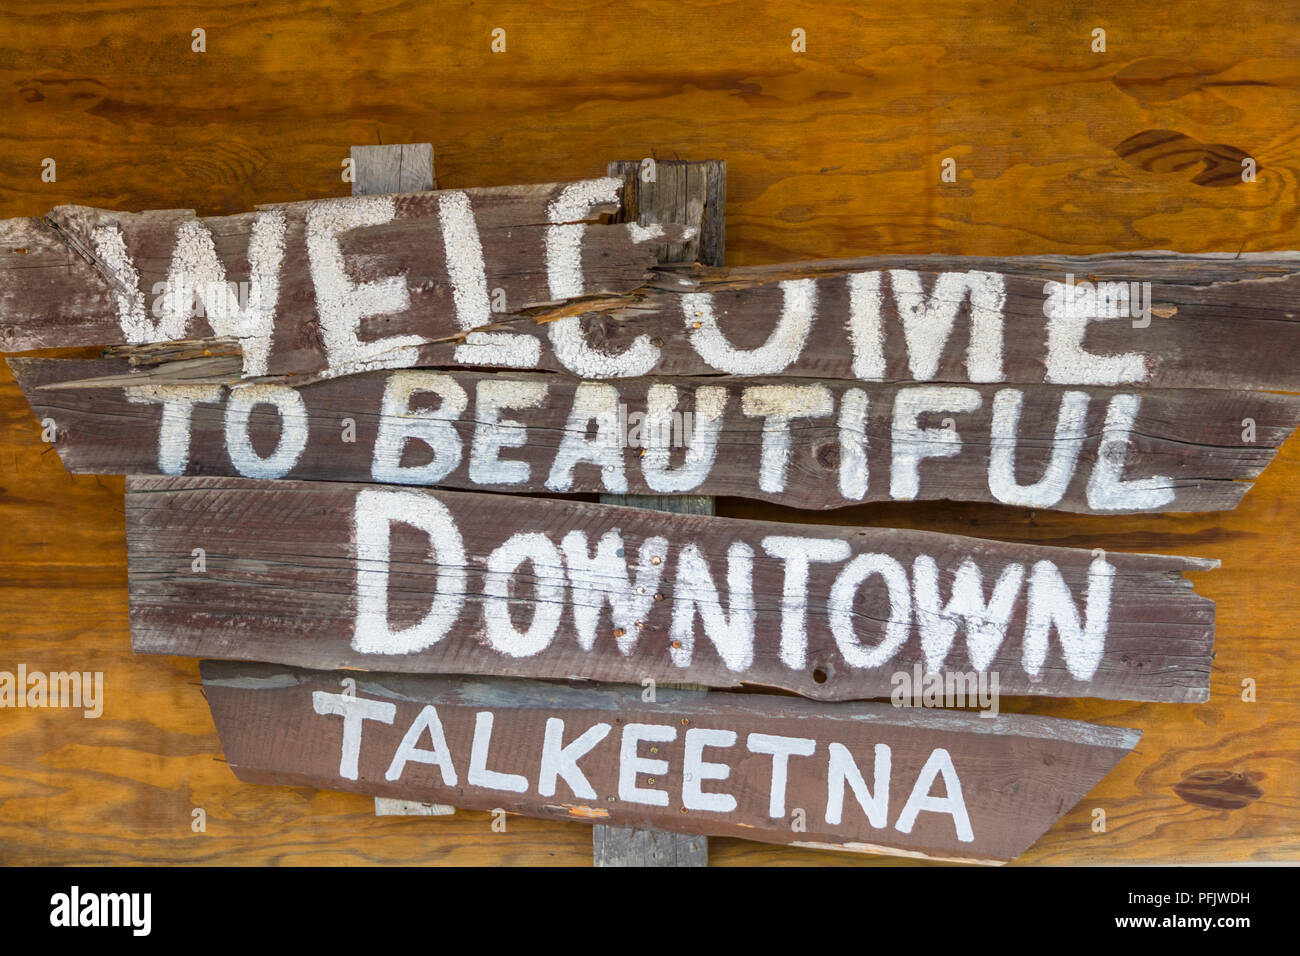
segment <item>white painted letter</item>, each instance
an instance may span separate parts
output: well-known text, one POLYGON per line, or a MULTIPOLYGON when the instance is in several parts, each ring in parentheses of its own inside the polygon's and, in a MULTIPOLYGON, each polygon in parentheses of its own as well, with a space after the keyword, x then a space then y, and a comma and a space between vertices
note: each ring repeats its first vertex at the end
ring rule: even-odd
POLYGON ((527 439, 526 427, 519 421, 500 417, 501 409, 537 408, 544 403, 549 387, 545 382, 483 379, 477 383, 474 417, 477 423, 470 454, 469 477, 475 483, 481 485, 504 485, 525 483, 530 476, 530 465, 524 461, 499 459, 500 449, 524 447, 527 439))
MULTIPOLYGON (((587 227, 582 221, 590 216, 594 207, 618 202, 621 180, 614 178, 604 178, 573 183, 566 187, 548 209, 549 225, 546 232, 547 275, 550 294, 555 301, 584 295, 585 286, 582 272, 581 245, 587 227)), ((660 351, 645 334, 639 335, 622 354, 611 355, 592 349, 586 343, 578 316, 569 316, 548 323, 550 340, 560 362, 574 374, 587 378, 634 377, 647 374, 659 360, 660 351)))
POLYGON ((960 782, 950 756, 945 749, 937 748, 931 754, 919 775, 912 791, 895 825, 897 832, 910 833, 920 811, 946 813, 952 816, 958 840, 962 842, 972 842, 974 837, 963 796, 960 782), (942 773, 946 791, 945 797, 930 796, 929 791, 936 777, 942 773))
POLYGON ((388 702, 316 690, 312 695, 314 711, 318 714, 343 716, 341 755, 339 774, 346 779, 357 781, 362 730, 362 722, 366 719, 373 719, 390 725, 396 717, 396 706, 388 702))
POLYGON ((877 743, 874 749, 874 773, 872 789, 868 788, 850 751, 842 744, 833 741, 829 746, 828 794, 825 818, 828 825, 838 826, 841 822, 846 785, 851 788, 859 804, 866 814, 869 823, 873 828, 882 829, 888 826, 887 820, 891 774, 891 751, 889 745, 877 743))
POLYGON ((1090 680, 1102 660, 1109 621, 1110 601, 1115 568, 1102 557, 1097 557, 1090 563, 1085 601, 1085 620, 1081 625, 1076 604, 1057 566, 1046 560, 1037 562, 1032 569, 1028 593, 1022 663, 1027 673, 1037 677, 1046 658, 1049 631, 1055 626, 1061 642, 1064 659, 1070 674, 1078 681, 1090 680))
POLYGON ((883 381, 886 371, 883 328, 881 316, 882 300, 879 271, 849 274, 848 280, 850 311, 849 328, 852 347, 854 376, 865 381, 883 381))
POLYGON ((297 464, 308 441, 308 417, 305 403, 297 389, 286 386, 265 384, 237 385, 230 390, 225 411, 225 436, 228 455, 239 474, 249 477, 270 479, 283 477, 297 464), (249 420, 253 408, 263 404, 275 406, 279 414, 281 428, 277 446, 270 456, 262 458, 253 447, 249 433, 249 420))
POLYGON ((163 311, 157 324, 150 319, 136 266, 126 247, 124 237, 118 225, 100 225, 91 230, 91 242, 99 259, 114 281, 114 296, 117 306, 120 326, 126 343, 137 344, 177 340, 186 338, 188 317, 176 314, 163 311))
POLYGON ((891 497, 900 500, 913 500, 919 495, 919 462, 926 458, 954 457, 960 453, 962 441, 955 427, 921 428, 917 425, 920 415, 927 413, 969 413, 978 409, 983 399, 976 389, 947 386, 919 386, 899 389, 895 398, 892 433, 891 497))
POLYGON ((385 775, 388 781, 399 781, 407 762, 413 762, 432 765, 439 767, 444 786, 456 786, 457 777, 442 725, 435 706, 425 705, 404 736, 385 775), (427 728, 434 750, 425 750, 418 746, 422 734, 427 728))
POLYGON ((971 557, 965 558, 954 575, 950 599, 942 609, 937 564, 931 556, 921 555, 915 558, 913 566, 913 586, 916 620, 927 665, 931 670, 940 671, 949 654, 959 622, 964 629, 970 663, 977 671, 984 672, 1005 638, 1006 630, 1024 579, 1024 566, 1017 563, 1008 564, 1001 573, 986 605, 984 598, 982 575, 979 567, 971 557))
POLYGON ((996 382, 1002 380, 1004 285, 1003 276, 997 273, 977 271, 941 273, 936 279, 929 299, 925 299, 920 273, 910 270, 889 270, 896 307, 903 326, 912 378, 919 381, 929 381, 936 377, 945 345, 951 336, 957 314, 969 292, 970 302, 970 329, 967 359, 967 374, 971 382, 996 382))
POLYGON ((694 427, 687 441, 684 464, 676 470, 669 470, 670 453, 669 440, 672 429, 672 417, 677 405, 677 387, 665 384, 655 384, 648 389, 646 419, 643 431, 649 435, 641 461, 643 478, 651 490, 663 494, 688 492, 705 480, 714 462, 727 399, 726 389, 719 386, 700 386, 695 391, 694 427))
POLYGON ((476 716, 467 781, 470 785, 495 790, 518 793, 525 793, 528 788, 527 779, 520 775, 495 771, 487 769, 487 763, 495 715, 489 711, 480 711, 476 716))
POLYGON ((1065 392, 1062 397, 1049 461, 1039 481, 1030 485, 1020 485, 1015 478, 1015 451, 1024 393, 1019 388, 1000 389, 994 396, 990 443, 989 489, 999 502, 1026 507, 1049 508, 1061 501, 1068 489, 1086 433, 1086 422, 1089 399, 1087 392, 1075 391, 1065 392))
POLYGON ((827 605, 831 630, 841 654, 850 666, 867 669, 881 666, 893 657, 906 641, 911 627, 911 596, 905 569, 897 560, 885 554, 870 553, 857 556, 838 575, 831 590, 827 605), (854 622, 854 601, 858 590, 867 579, 876 574, 880 575, 887 587, 890 606, 890 614, 884 630, 884 639, 872 648, 859 643, 854 622))
POLYGON ((561 541, 571 592, 574 624, 579 645, 584 651, 590 651, 594 645, 602 609, 606 603, 610 606, 616 646, 624 656, 630 654, 638 639, 638 629, 653 606, 667 551, 667 538, 657 536, 644 539, 639 549, 635 584, 629 578, 622 534, 615 528, 601 536, 594 556, 590 554, 587 535, 584 531, 570 530, 561 541))
POLYGON ((864 498, 869 486, 867 423, 869 401, 866 391, 856 388, 847 388, 842 395, 839 422, 840 452, 839 475, 839 488, 841 496, 848 500, 856 501, 864 498))
POLYGON ((759 375, 778 374, 798 359, 804 347, 815 317, 817 292, 815 279, 781 281, 783 308, 775 328, 764 345, 751 350, 738 350, 730 343, 719 327, 713 309, 711 293, 695 293, 684 295, 682 301, 685 321, 691 344, 703 360, 715 369, 735 375, 759 375))
POLYGON ((1088 506, 1097 511, 1134 511, 1155 510, 1173 500, 1175 496, 1170 477, 1157 476, 1128 480, 1122 478, 1125 460, 1140 400, 1136 395, 1121 394, 1113 396, 1108 406, 1097 461, 1094 466, 1087 489, 1088 506))
POLYGON ((667 806, 669 802, 667 791, 638 787, 636 778, 638 774, 653 775, 658 778, 668 773, 668 761, 641 757, 638 753, 638 745, 642 740, 661 743, 676 740, 677 730, 673 726, 631 723, 624 726, 621 742, 618 787, 618 795, 621 800, 650 806, 667 806))
POLYGON ((1148 374, 1145 356, 1137 351, 1111 355, 1098 355, 1084 351, 1083 342, 1089 321, 1115 318, 1115 315, 1095 315, 1095 298, 1091 308, 1075 301, 1076 291, 1073 285, 1048 281, 1042 289, 1047 298, 1043 310, 1048 320, 1045 382, 1069 385, 1118 385, 1145 381, 1148 374))
POLYGON ((612 725, 605 723, 596 723, 568 745, 563 745, 564 722, 561 718, 549 717, 546 723, 538 785, 538 791, 541 796, 550 797, 555 796, 557 779, 561 776, 575 796, 582 799, 594 800, 598 796, 576 762, 587 754, 608 735, 612 725))
POLYGON ((847 541, 831 538, 768 536, 762 540, 762 546, 768 554, 784 562, 784 577, 781 614, 781 639, 779 655, 782 662, 791 670, 801 670, 806 664, 807 639, 806 626, 810 564, 814 562, 825 563, 843 562, 849 558, 851 549, 847 541))
POLYGON ((356 284, 348 275, 338 237, 342 233, 359 228, 385 224, 395 217, 395 204, 390 196, 372 196, 326 200, 312 204, 306 215, 306 241, 316 298, 320 332, 331 374, 337 375, 372 367, 403 367, 413 365, 419 356, 416 347, 424 341, 419 335, 391 336, 362 342, 360 334, 362 320, 370 316, 399 314, 409 309, 409 295, 404 276, 392 276, 356 284))
POLYGON ((385 384, 371 470, 373 480, 382 482, 429 485, 438 483, 459 465, 463 453, 462 442, 452 423, 460 418, 469 403, 466 393, 449 375, 423 371, 405 371, 390 374, 385 384), (413 440, 424 442, 434 454, 430 461, 422 465, 402 466, 401 459, 407 443, 413 440), (440 398, 437 409, 415 411, 409 406, 415 393, 434 393, 440 398))
POLYGON ((201 305, 208 324, 216 335, 239 338, 243 356, 243 376, 251 377, 267 374, 284 252, 286 225, 284 213, 278 210, 263 210, 254 214, 247 251, 250 268, 245 305, 241 308, 240 299, 217 255, 212 233, 202 219, 185 220, 177 228, 175 246, 160 310, 163 316, 159 327, 183 330, 187 329, 197 300, 201 305))
POLYGON ((703 791, 701 785, 704 780, 727 780, 732 770, 728 764, 703 761, 702 754, 704 747, 733 747, 738 737, 734 731, 694 728, 686 731, 684 742, 682 801, 686 809, 725 813, 734 810, 738 804, 735 797, 729 794, 703 791))
POLYGON ((124 387, 125 396, 129 402, 139 404, 162 403, 162 411, 158 434, 158 468, 160 473, 167 475, 183 475, 188 465, 191 442, 192 407, 198 403, 218 402, 221 398, 222 388, 216 385, 146 385, 124 387))
POLYGON ((669 649, 675 666, 686 667, 691 663, 695 640, 695 613, 697 605, 706 635, 712 642, 726 667, 733 672, 745 671, 753 661, 755 610, 752 591, 753 550, 743 542, 735 541, 728 550, 729 613, 724 613, 708 562, 695 544, 689 544, 679 552, 675 586, 673 615, 670 632, 673 642, 678 645, 669 649))
MULTIPOLYGON (((451 282, 458 323, 461 329, 470 332, 493 321, 489 298, 482 245, 468 194, 462 191, 446 191, 439 194, 439 216, 448 272, 451 282)), ((540 344, 535 337, 523 334, 491 331, 471 333, 454 351, 454 360, 463 364, 502 367, 535 367, 540 356, 540 344)))
POLYGON ((822 417, 832 414, 833 400, 830 389, 823 385, 766 385, 745 387, 741 400, 742 412, 748 417, 760 417, 764 418, 759 483, 761 490, 771 493, 778 493, 784 491, 790 454, 790 423, 793 418, 822 417))
POLYGON ((785 818, 786 813, 785 799, 788 775, 788 760, 790 756, 811 756, 815 751, 817 743, 813 739, 754 733, 747 736, 747 746, 750 752, 773 756, 772 775, 769 796, 769 817, 775 819, 785 818))
POLYGON ((401 654, 423 651, 444 637, 458 616, 465 597, 466 561, 461 536, 448 509, 432 496, 413 491, 366 488, 357 493, 354 507, 357 556, 357 616, 352 648, 360 653, 401 654), (435 597, 428 613, 420 622, 394 632, 388 621, 388 592, 391 524, 400 522, 425 531, 430 538, 430 555, 437 564, 435 597))
POLYGON ((583 381, 576 387, 573 402, 560 446, 556 453, 546 485, 549 490, 559 492, 569 491, 573 485, 573 469, 578 462, 591 462, 599 466, 605 491, 623 495, 628 491, 623 456, 623 437, 619 433, 619 393, 613 385, 583 381), (587 439, 588 424, 595 421, 597 429, 596 435, 592 440, 587 439))
POLYGON ((565 580, 561 554, 544 533, 516 533, 495 549, 487 559, 484 584, 483 615, 488 643, 502 654, 516 658, 532 657, 547 648, 554 638, 564 606, 565 580), (532 564, 535 590, 532 600, 532 620, 526 631, 520 632, 514 626, 510 618, 511 580, 519 566, 526 562, 532 564))

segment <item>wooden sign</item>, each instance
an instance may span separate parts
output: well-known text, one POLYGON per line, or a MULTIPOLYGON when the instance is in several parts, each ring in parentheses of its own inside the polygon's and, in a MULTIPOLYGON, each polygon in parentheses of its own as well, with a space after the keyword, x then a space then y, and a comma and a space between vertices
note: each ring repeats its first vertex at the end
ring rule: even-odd
POLYGON ((341 198, 268 206, 244 215, 198 219, 188 210, 125 213, 61 205, 42 219, 0 220, 0 348, 9 351, 66 346, 155 343, 217 335, 237 344, 244 376, 310 373, 333 376, 376 367, 416 365, 420 344, 460 338, 456 353, 477 365, 536 365, 536 340, 506 333, 466 335, 467 330, 558 301, 625 293, 644 285, 659 243, 686 240, 693 232, 681 226, 598 225, 593 221, 618 209, 622 180, 609 177, 568 183, 341 198))
MULTIPOLYGON (((131 629, 136 651, 204 657, 203 682, 230 766, 245 781, 337 788, 391 800, 684 832, 782 843, 983 863, 1013 860, 1137 744, 1138 731, 997 713, 1000 694, 1191 702, 1208 700, 1215 610, 1184 575, 1218 566, 1213 560, 997 543, 947 534, 714 519, 708 495, 736 495, 825 510, 867 501, 956 499, 1104 514, 1233 508, 1300 420, 1300 380, 1295 365, 1300 256, 888 257, 721 269, 722 163, 701 164, 695 189, 642 190, 636 164, 613 164, 607 177, 570 183, 354 197, 267 206, 243 216, 199 218, 187 210, 129 214, 64 205, 42 219, 0 221, 0 349, 104 345, 100 360, 11 359, 11 368, 70 471, 125 473, 131 629), (677 691, 744 687, 777 688, 822 701, 891 697, 894 706, 677 691), (660 511, 473 491, 601 496, 603 502, 689 501, 660 511), (519 677, 611 682, 597 689, 530 682, 519 677)), ((428 162, 393 189, 432 186, 431 149, 428 162)))
POLYGON ((981 863, 1013 860, 1074 805, 1135 746, 1141 732, 1049 718, 925 712, 877 704, 840 705, 832 709, 796 699, 754 695, 702 695, 662 690, 649 702, 640 687, 576 688, 533 682, 382 674, 346 675, 257 664, 203 661, 203 685, 229 766, 245 782, 324 788, 549 818, 658 828, 820 848, 981 863))
POLYGON ((888 697, 910 682, 1000 693, 1192 702, 1207 700, 1213 641, 1214 603, 1194 593, 1182 572, 1214 568, 1216 561, 1011 544, 923 532, 748 521, 647 511, 596 504, 344 483, 136 476, 128 478, 126 503, 131 625, 134 649, 141 652, 268 661, 315 668, 689 683, 713 686, 764 685, 823 699, 888 697))
POLYGON ((428 370, 373 371, 296 388, 282 385, 149 385, 122 360, 9 359, 38 420, 55 422, 58 454, 73 473, 188 474, 366 481, 544 494, 601 493, 737 495, 820 510, 867 501, 954 499, 1103 514, 1155 511, 1208 511, 1234 508, 1300 420, 1300 396, 1198 389, 1137 390, 1094 387, 855 383, 799 379, 710 377, 589 381, 554 374, 428 370), (126 382, 112 387, 66 387, 87 380, 126 382))

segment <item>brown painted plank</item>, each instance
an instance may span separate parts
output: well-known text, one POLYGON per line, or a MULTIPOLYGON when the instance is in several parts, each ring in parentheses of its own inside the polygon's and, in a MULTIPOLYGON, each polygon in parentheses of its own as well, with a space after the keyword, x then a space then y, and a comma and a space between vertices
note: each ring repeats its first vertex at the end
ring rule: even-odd
POLYGON ((931 386, 730 378, 646 379, 582 384, 567 376, 536 373, 403 371, 366 373, 299 387, 265 385, 231 390, 219 386, 80 388, 55 387, 87 378, 132 375, 124 360, 12 359, 8 360, 38 419, 55 421, 59 438, 54 446, 71 473, 183 473, 436 484, 450 488, 547 493, 651 494, 668 491, 761 499, 808 509, 833 509, 864 501, 967 500, 1106 514, 1152 511, 1199 512, 1234 508, 1300 421, 1300 397, 1220 390, 964 386, 936 393, 931 386), (588 451, 610 468, 594 463, 562 464, 594 426, 573 412, 580 395, 604 404, 610 445, 588 451), (787 444, 764 432, 769 419, 753 412, 783 408, 772 397, 797 399, 817 417, 791 416, 787 444), (676 395, 678 402, 662 433, 645 425, 649 395, 676 395), (465 407, 438 433, 417 417, 462 401, 465 407), (1076 440, 1058 428, 1066 401, 1086 408, 1076 440), (1012 449, 993 441, 994 409, 1005 426, 1019 401, 1012 449), (723 404, 715 441, 710 442, 699 398, 723 404), (1107 429, 1108 414, 1136 402, 1131 430, 1107 429), (936 396, 939 410, 896 420, 896 412, 936 396), (848 409, 865 405, 861 433, 840 429, 848 409), (1060 475, 1033 492, 1059 454, 1060 475), (438 390, 405 397, 404 382, 438 390), (431 433, 448 467, 435 467, 431 433), (697 471, 686 468, 690 449, 702 456, 697 471), (507 437, 509 444, 489 455, 493 438, 507 437), (520 461, 505 472, 493 460, 520 461), (951 457, 921 457, 930 452, 957 452, 951 457), (274 401, 288 409, 286 422, 274 401))
POLYGON ((127 478, 126 514, 133 645, 138 652, 273 661, 297 666, 591 679, 639 684, 646 679, 724 687, 762 684, 825 700, 889 696, 912 681, 922 694, 921 668, 975 681, 982 670, 981 692, 1170 701, 1206 700, 1213 645, 1214 604, 1194 592, 1182 572, 1214 568, 1218 562, 1189 558, 1038 547, 924 532, 800 525, 669 514, 590 503, 344 483, 135 476, 127 478), (951 603, 957 572, 968 600, 951 603), (805 585, 798 554, 810 554, 805 585))
MULTIPOLYGON (((369 367, 496 367, 517 361, 528 367, 598 378, 647 375, 766 374, 863 381, 995 382, 1300 390, 1300 330, 1292 304, 1300 290, 1295 253, 1279 253, 1239 259, 1148 254, 1092 258, 1036 257, 1018 261, 931 257, 862 259, 738 269, 680 268, 659 273, 653 292, 638 286, 645 251, 616 225, 587 230, 582 261, 597 273, 581 280, 583 290, 622 293, 547 306, 540 226, 522 229, 517 211, 492 239, 512 248, 492 257, 487 289, 504 288, 512 315, 493 316, 494 324, 467 326, 480 335, 516 335, 508 363, 499 352, 480 351, 456 323, 437 243, 424 241, 430 228, 427 208, 412 221, 360 230, 348 240, 366 266, 362 278, 406 273, 411 307, 366 323, 397 337, 382 348, 338 347, 327 357, 312 302, 335 300, 334 292, 312 290, 300 241, 289 243, 280 296, 293 304, 276 317, 275 344, 265 371, 275 378, 338 375, 369 367), (1151 284, 1149 323, 1137 328, 1129 317, 1047 318, 1057 295, 1043 290, 1084 275, 1151 284), (986 335, 972 336, 966 283, 974 272, 986 286, 986 335), (863 329, 879 329, 878 353, 873 332, 849 333, 856 315, 863 329), (903 312, 913 315, 908 343, 903 312), (854 283, 870 289, 853 298, 854 283)), ((9 351, 57 345, 110 344, 123 339, 110 315, 108 292, 85 279, 85 264, 45 236, 10 240, 29 247, 25 256, 0 255, 0 303, 7 312, 0 342, 9 351), (28 269, 14 268, 13 258, 36 259, 28 269)), ((152 212, 144 226, 125 226, 152 238, 173 233, 184 217, 152 212)), ((60 214, 85 230, 92 221, 125 215, 82 211, 60 214)), ((147 278, 161 281, 168 254, 154 249, 147 278)), ((233 362, 208 371, 210 381, 233 381, 233 362)), ((421 199, 397 199, 399 211, 421 199)), ((293 216, 310 203, 284 208, 293 216)), ((188 326, 174 337, 193 336, 188 326)))
MULTIPOLYGON (((705 321, 706 316, 684 316, 683 295, 704 295, 719 326, 740 350, 766 343, 786 305, 787 280, 810 282, 816 313, 805 343, 781 374, 829 378, 863 378, 844 328, 852 315, 850 285, 860 275, 879 286, 883 365, 869 376, 892 380, 1048 382, 1073 385, 1142 383, 1151 386, 1300 390, 1300 316, 1294 306, 1300 294, 1300 252, 1283 252, 1248 255, 1141 252, 1090 256, 1034 256, 995 258, 947 256, 889 256, 732 269, 694 268, 660 275, 661 292, 644 300, 614 334, 604 325, 606 349, 613 351, 643 328, 656 331, 661 323, 705 321), (992 370, 982 379, 971 366, 970 295, 962 291, 972 271, 986 276, 1005 299, 1002 305, 1002 363, 986 362, 979 367, 992 370), (906 342, 899 304, 935 306, 946 297, 935 288, 942 276, 952 284, 950 295, 961 299, 954 325, 932 370, 906 342), (1145 301, 1149 316, 1090 317, 1099 283, 1151 283, 1129 304, 1145 301), (1062 321, 1067 295, 1077 297, 1069 321, 1062 321), (1083 354, 1072 357, 1069 342, 1079 346, 1083 354)), ((689 335, 667 338, 653 374, 702 374, 716 370, 690 346, 689 335)))
MULTIPOLYGON (((1300 291, 1300 253, 1185 255, 1165 252, 1023 257, 882 256, 729 269, 687 265, 647 271, 655 250, 692 241, 672 226, 594 225, 593 218, 616 211, 618 178, 577 183, 321 200, 262 207, 257 213, 197 220, 187 209, 127 213, 60 205, 43 218, 0 221, 0 346, 8 350, 238 336, 245 376, 339 376, 361 368, 457 365, 562 369, 587 377, 731 373, 778 374, 848 380, 1096 384, 1300 390, 1300 326, 1293 305, 1300 291), (223 281, 246 284, 249 317, 237 325, 234 299, 212 295, 207 317, 198 320, 185 305, 169 320, 166 305, 199 282, 209 289, 218 272, 223 281), (1103 285, 1124 299, 1100 297, 1103 285)), ((228 362, 209 376, 229 381, 228 362)))
POLYGON ((873 704, 825 706, 774 696, 663 692, 654 704, 643 703, 639 687, 582 688, 508 679, 478 680, 386 674, 357 675, 354 693, 341 688, 338 675, 262 664, 202 662, 203 686, 230 768, 245 782, 344 790, 549 818, 598 821, 822 848, 987 863, 1012 861, 1135 747, 1140 731, 1041 717, 1004 715, 994 719, 873 704), (774 760, 771 751, 794 752, 774 760), (785 781, 773 768, 785 764, 785 781))
MULTIPOLYGON (((711 266, 722 266, 725 258, 725 202, 726 162, 721 160, 692 161, 651 161, 647 163, 635 161, 612 161, 607 168, 607 175, 623 180, 622 207, 615 215, 615 221, 634 221, 643 226, 672 223, 694 227, 694 235, 685 243, 665 245, 658 252, 659 262, 699 262, 711 266)), ((707 836, 596 824, 592 830, 594 866, 621 867, 670 866, 708 866, 707 836)), ((672 513, 714 515, 714 498, 706 495, 651 495, 601 494, 601 502, 672 513)), ((705 691, 694 684, 671 685, 682 690, 705 691)))
MULTIPOLYGON (((251 214, 199 219, 187 210, 123 213, 78 206, 59 206, 44 218, 0 221, 0 347, 8 351, 64 346, 130 344, 220 336, 240 340, 244 375, 342 374, 361 367, 407 365, 412 343, 464 337, 462 330, 561 300, 628 292, 643 285, 654 259, 652 235, 633 226, 601 225, 594 221, 618 208, 618 180, 606 178, 578 182, 329 199, 266 206, 251 214), (244 283, 229 296, 221 283, 244 283)), ((680 230, 667 226, 659 240, 685 238, 680 230)))

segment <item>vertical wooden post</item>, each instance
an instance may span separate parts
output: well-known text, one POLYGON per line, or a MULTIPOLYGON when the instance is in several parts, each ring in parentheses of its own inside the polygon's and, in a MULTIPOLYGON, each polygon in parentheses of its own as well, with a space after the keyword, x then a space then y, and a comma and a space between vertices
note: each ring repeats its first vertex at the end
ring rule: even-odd
POLYGON ((433 147, 429 143, 351 147, 350 153, 353 170, 352 195, 377 195, 428 191, 436 188, 433 147))
MULTIPOLYGON (((639 161, 614 161, 608 165, 608 175, 623 178, 623 207, 618 217, 620 221, 635 221, 642 225, 675 223, 700 226, 696 238, 685 244, 666 244, 659 253, 660 262, 698 262, 719 267, 724 261, 726 163, 720 159, 697 162, 677 161, 653 161, 650 167, 639 161)), ((706 836, 600 825, 593 826, 593 857, 595 866, 708 866, 708 844, 706 836)), ((601 502, 675 513, 714 515, 714 498, 706 496, 602 495, 601 502)), ((677 685, 700 691, 704 689, 688 685, 677 685)))
MULTIPOLYGON (((433 148, 430 143, 369 146, 352 146, 350 152, 353 173, 352 192, 353 196, 418 192, 435 189, 433 148)), ((374 810, 376 816, 437 816, 454 814, 456 808, 434 803, 423 803, 380 797, 375 797, 374 810)))

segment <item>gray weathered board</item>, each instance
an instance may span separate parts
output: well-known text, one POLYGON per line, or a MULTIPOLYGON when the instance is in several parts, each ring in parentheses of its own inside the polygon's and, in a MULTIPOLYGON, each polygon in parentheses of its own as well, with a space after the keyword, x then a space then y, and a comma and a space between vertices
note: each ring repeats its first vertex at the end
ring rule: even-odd
MULTIPOLYGON (((428 191, 435 188, 433 147, 431 143, 353 146, 350 153, 352 164, 352 195, 395 194, 428 191)), ((439 804, 396 800, 382 797, 375 797, 375 814, 381 816, 442 816, 454 814, 454 808, 439 804)))
POLYGON ((1217 561, 1013 544, 924 532, 765 522, 662 513, 592 503, 349 483, 132 476, 127 479, 126 514, 132 639, 137 652, 268 661, 316 668, 583 678, 640 684, 645 679, 715 686, 765 685, 824 700, 889 696, 922 668, 950 682, 984 673, 1001 693, 1191 702, 1207 700, 1213 644, 1214 603, 1194 592, 1183 572, 1210 569, 1217 561))
MULTIPOLYGON (((663 246, 658 253, 660 263, 697 261, 708 266, 723 266, 725 259, 725 223, 726 161, 716 160, 692 162, 678 160, 653 162, 612 161, 606 173, 623 181, 621 209, 614 216, 615 221, 634 221, 643 226, 672 223, 696 227, 695 235, 689 242, 663 246)), ((592 830, 594 866, 602 867, 700 867, 708 865, 708 839, 705 835, 596 824, 592 830)), ((714 515, 714 497, 702 495, 603 494, 601 502, 685 514, 714 515)), ((704 691, 699 686, 684 684, 671 686, 684 690, 704 691)))
POLYGON ((72 473, 167 473, 389 482, 509 492, 728 495, 774 501, 806 509, 832 509, 865 501, 954 499, 1107 514, 1153 511, 1208 511, 1234 508, 1300 421, 1300 397, 1263 392, 1217 390, 905 385, 763 378, 704 377, 593 382, 546 373, 418 370, 370 372, 293 388, 284 385, 61 387, 66 382, 109 376, 130 381, 125 360, 10 359, 9 363, 38 420, 54 420, 57 453, 72 473))
POLYGON ((246 782, 325 788, 550 818, 656 828, 822 848, 985 863, 1012 861, 1076 803, 1135 746, 1141 732, 1050 718, 942 713, 877 704, 822 705, 778 696, 661 692, 648 704, 638 686, 594 689, 533 682, 384 674, 354 674, 355 689, 341 687, 340 675, 265 664, 203 661, 203 687, 231 769, 246 782))
POLYGON ((352 164, 352 195, 404 194, 436 190, 433 147, 431 143, 352 146, 350 153, 352 164))

